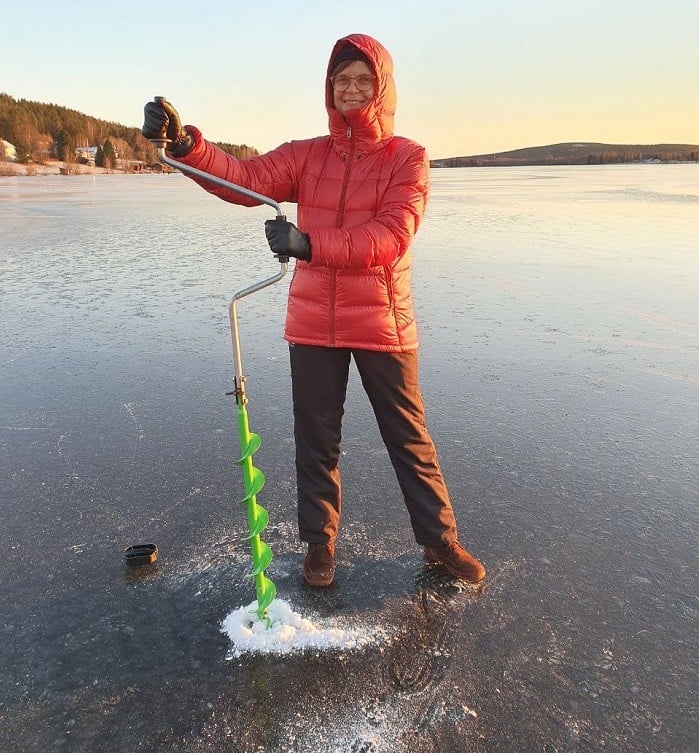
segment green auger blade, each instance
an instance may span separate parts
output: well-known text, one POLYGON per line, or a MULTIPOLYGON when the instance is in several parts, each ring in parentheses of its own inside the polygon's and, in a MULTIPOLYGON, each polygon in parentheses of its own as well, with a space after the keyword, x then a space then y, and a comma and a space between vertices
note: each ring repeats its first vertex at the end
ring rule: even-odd
POLYGON ((251 573, 249 573, 247 577, 253 578, 258 575, 263 573, 264 571, 269 565, 273 557, 271 549, 268 544, 264 542, 260 542, 260 553, 258 557, 253 556, 253 569, 251 573))
POLYGON ((266 484, 264 473, 254 465, 254 455, 261 445, 261 437, 249 430, 247 414, 243 400, 238 407, 238 423, 241 457, 237 462, 242 468, 245 496, 240 502, 245 504, 247 510, 248 526, 248 535, 243 538, 249 541, 252 557, 252 571, 245 576, 254 580, 258 604, 257 614, 267 627, 271 627, 272 622, 266 610, 276 597, 276 587, 264 572, 271 562, 273 557, 271 547, 261 540, 260 534, 265 530, 269 521, 269 513, 265 508, 257 503, 257 496, 266 484))
POLYGON ((257 434, 251 431, 247 445, 242 454, 241 458, 237 462, 238 464, 242 464, 246 458, 250 457, 256 453, 261 447, 261 437, 257 434))
POLYGON ((265 508, 258 504, 257 507, 257 518, 254 524, 250 528, 250 533, 244 537, 244 540, 250 540, 261 533, 267 527, 269 520, 269 513, 265 508))
POLYGON ((263 613, 273 602, 276 596, 276 586, 270 579, 263 575, 262 576, 261 593, 258 593, 258 614, 263 613))
POLYGON ((249 488, 246 488, 246 497, 240 500, 241 503, 245 503, 260 492, 265 485, 265 477, 262 471, 253 466, 252 469, 252 477, 249 488))

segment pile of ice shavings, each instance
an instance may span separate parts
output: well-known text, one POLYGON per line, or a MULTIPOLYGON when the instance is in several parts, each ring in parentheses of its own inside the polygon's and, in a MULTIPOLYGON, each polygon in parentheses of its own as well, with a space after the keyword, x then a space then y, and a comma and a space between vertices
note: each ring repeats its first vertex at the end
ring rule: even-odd
POLYGON ((375 628, 351 629, 339 627, 336 622, 327 619, 315 623, 293 611, 288 602, 275 598, 268 610, 269 625, 257 616, 257 601, 231 612, 222 622, 222 632, 226 633, 233 644, 229 659, 248 653, 286 654, 307 650, 350 650, 359 648, 388 638, 388 632, 375 628))

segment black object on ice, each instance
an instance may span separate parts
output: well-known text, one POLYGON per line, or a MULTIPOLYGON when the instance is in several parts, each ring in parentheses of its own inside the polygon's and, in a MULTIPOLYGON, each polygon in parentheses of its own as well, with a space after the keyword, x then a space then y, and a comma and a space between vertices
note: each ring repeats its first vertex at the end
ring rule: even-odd
POLYGON ((157 545, 153 543, 146 544, 132 545, 126 548, 125 553, 126 564, 130 566, 139 566, 151 563, 158 559, 158 550, 157 545))

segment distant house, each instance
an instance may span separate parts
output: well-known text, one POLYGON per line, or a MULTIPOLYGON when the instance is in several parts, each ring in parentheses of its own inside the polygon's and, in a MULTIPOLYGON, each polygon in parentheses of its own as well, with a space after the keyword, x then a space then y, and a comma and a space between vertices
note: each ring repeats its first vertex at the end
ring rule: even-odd
POLYGON ((75 150, 76 158, 78 161, 82 161, 90 165, 94 166, 95 162, 95 158, 98 148, 97 146, 90 146, 86 147, 77 147, 75 150))
POLYGON ((144 162, 141 160, 137 160, 133 159, 131 160, 124 160, 120 161, 120 166, 125 170, 129 172, 139 173, 144 171, 144 162))
MULTIPOLYGON (((75 152, 77 160, 88 164, 94 167, 96 155, 98 150, 98 146, 89 146, 87 147, 76 147, 75 152)), ((115 157, 119 159, 119 154, 117 150, 115 150, 115 157)))
POLYGON ((7 161, 16 161, 16 149, 14 145, 4 139, 0 139, 0 159, 4 159, 7 161))

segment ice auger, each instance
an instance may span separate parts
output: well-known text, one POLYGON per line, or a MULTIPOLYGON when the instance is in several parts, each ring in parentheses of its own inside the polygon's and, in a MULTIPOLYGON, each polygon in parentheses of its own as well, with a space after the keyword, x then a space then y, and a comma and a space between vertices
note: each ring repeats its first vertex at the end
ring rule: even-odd
MULTIPOLYGON (((276 587, 272 580, 264 574, 272 559, 272 551, 268 544, 262 541, 261 536, 269 521, 268 511, 257 502, 257 495, 265 485, 265 477, 261 470, 254 465, 253 457, 261 445, 260 436, 250 431, 247 412, 246 379, 243 373, 237 313, 237 304, 240 299, 277 282, 287 273, 289 257, 278 256, 280 267, 279 272, 234 294, 229 305, 229 314, 235 367, 234 390, 231 394, 235 396, 237 411, 237 421, 241 457, 237 462, 242 468, 245 496, 241 501, 246 507, 249 534, 245 538, 249 541, 252 559, 252 570, 249 576, 254 579, 257 598, 257 616, 270 627, 271 622, 268 615, 268 608, 276 596, 276 587)), ((201 178, 274 208, 278 219, 286 219, 277 203, 272 199, 167 157, 165 150, 168 140, 163 134, 162 138, 151 140, 157 148, 159 161, 183 172, 201 178)), ((156 101, 163 101, 163 97, 155 97, 156 101)))

